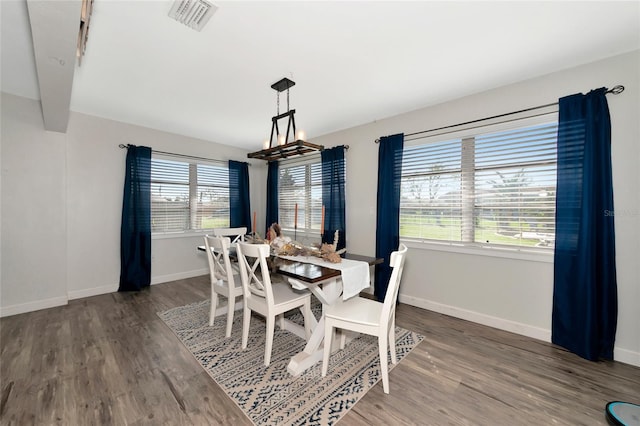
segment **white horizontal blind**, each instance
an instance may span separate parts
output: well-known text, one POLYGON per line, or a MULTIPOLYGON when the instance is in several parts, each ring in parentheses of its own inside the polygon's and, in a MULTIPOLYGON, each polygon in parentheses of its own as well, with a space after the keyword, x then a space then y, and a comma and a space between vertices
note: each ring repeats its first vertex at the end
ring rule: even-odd
POLYGON ((152 158, 151 177, 151 212, 152 232, 164 232, 181 231, 189 229, 189 163, 152 158))
POLYGON ((295 229, 295 206, 298 205, 297 224, 297 229, 301 231, 319 231, 321 220, 322 198, 322 179, 321 160, 318 158, 311 163, 295 164, 281 164, 279 168, 279 193, 278 197, 279 223, 282 228, 291 230, 295 229))
POLYGON ((475 215, 476 219, 475 242, 496 243, 512 245, 547 247, 553 245, 555 238, 555 200, 557 157, 556 151, 557 123, 553 123, 479 136, 475 137, 475 215))
POLYGON ((197 190, 196 215, 195 222, 193 222, 192 229, 210 229, 220 227, 230 227, 229 176, 229 171, 228 166, 213 165, 205 164, 197 164, 197 190))
POLYGON ((229 196, 228 167, 216 165, 172 160, 161 158, 152 158, 151 177, 151 208, 152 232, 158 233, 169 232, 177 232, 198 229, 209 229, 215 227, 227 227, 229 223, 229 196))
POLYGON ((462 204, 461 191, 461 139, 434 143, 405 148, 403 152, 400 215, 400 235, 407 237, 456 241, 460 241, 461 213, 462 204))
POLYGON ((402 237, 445 241, 520 246, 552 247, 555 239, 555 193, 557 160, 556 151, 557 123, 546 123, 503 131, 467 136, 462 138, 404 148, 401 192, 400 233, 402 237))

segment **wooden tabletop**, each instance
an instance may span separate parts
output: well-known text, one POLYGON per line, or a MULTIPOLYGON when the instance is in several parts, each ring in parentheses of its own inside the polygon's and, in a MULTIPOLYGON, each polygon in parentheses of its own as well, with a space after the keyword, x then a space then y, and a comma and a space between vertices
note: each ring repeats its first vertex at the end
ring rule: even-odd
MULTIPOLYGON (((329 268, 314 264, 307 263, 300 261, 291 260, 278 258, 276 263, 278 272, 283 275, 309 283, 314 283, 341 276, 341 270, 329 268)), ((384 259, 354 254, 345 253, 344 258, 347 259, 367 262, 370 266, 382 263, 384 259)))
MULTIPOLYGON (((277 258, 275 259, 276 271, 281 274, 308 283, 315 283, 340 276, 342 271, 300 261, 277 258)), ((382 263, 383 259, 379 258, 349 253, 345 253, 343 257, 346 259, 366 262, 371 266, 382 263)), ((205 251, 205 245, 197 246, 198 250, 205 251)))

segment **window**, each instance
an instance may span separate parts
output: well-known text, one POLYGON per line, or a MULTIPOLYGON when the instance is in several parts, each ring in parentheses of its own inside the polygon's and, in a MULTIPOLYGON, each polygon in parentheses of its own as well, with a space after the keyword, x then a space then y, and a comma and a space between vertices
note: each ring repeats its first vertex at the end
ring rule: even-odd
POLYGON ((151 168, 151 209, 152 233, 179 232, 229 226, 229 177, 228 166, 194 161, 189 162, 153 157, 151 168))
POLYGON ((555 193, 557 160, 556 153, 557 123, 553 122, 483 134, 478 134, 436 141, 416 146, 406 146, 403 152, 400 215, 400 235, 404 238, 525 247, 553 247, 555 239, 555 193))
POLYGON ((322 173, 321 160, 319 156, 315 156, 305 162, 285 163, 279 163, 279 188, 278 205, 279 223, 282 228, 294 230, 295 224, 295 206, 298 205, 297 224, 297 229, 302 232, 311 231, 319 232, 321 223, 322 199, 322 173))

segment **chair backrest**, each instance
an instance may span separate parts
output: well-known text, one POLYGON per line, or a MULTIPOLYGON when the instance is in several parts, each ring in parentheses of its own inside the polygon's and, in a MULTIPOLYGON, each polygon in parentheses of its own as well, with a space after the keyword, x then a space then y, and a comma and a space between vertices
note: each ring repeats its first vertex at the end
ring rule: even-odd
POLYGON ((230 237, 232 245, 240 241, 243 242, 245 241, 245 236, 247 232, 247 227, 238 227, 234 228, 213 228, 213 235, 218 236, 225 236, 230 237))
POLYGON ((230 238, 226 237, 205 235, 204 237, 207 256, 208 257, 210 273, 212 283, 220 280, 225 281, 228 283, 230 289, 235 288, 234 278, 229 255, 230 242, 230 238))
POLYGON ((381 322, 386 328, 394 313, 399 290, 399 287, 403 271, 406 254, 408 250, 407 246, 400 242, 398 250, 391 253, 390 260, 390 265, 393 269, 389 281, 383 305, 381 322))
POLYGON ((274 306, 274 300, 271 285, 271 279, 269 269, 267 263, 267 258, 270 254, 270 246, 266 244, 255 244, 238 242, 237 247, 237 251, 244 296, 248 299, 255 297, 265 298, 269 306, 274 306))

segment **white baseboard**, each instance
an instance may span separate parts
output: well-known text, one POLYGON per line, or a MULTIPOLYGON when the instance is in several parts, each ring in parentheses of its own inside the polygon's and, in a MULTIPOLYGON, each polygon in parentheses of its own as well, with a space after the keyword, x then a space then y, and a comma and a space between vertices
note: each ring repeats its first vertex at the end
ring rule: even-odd
POLYGON ((68 292, 68 296, 69 300, 73 300, 78 299, 100 295, 112 293, 118 291, 118 284, 113 285, 97 287, 92 288, 73 291, 68 292))
POLYGON ((634 352, 630 350, 614 347, 614 360, 617 361, 628 364, 640 367, 640 352, 634 352))
POLYGON ((183 279, 209 274, 209 268, 204 268, 202 269, 182 272, 178 273, 152 277, 151 282, 152 285, 183 279))
POLYGON ((63 296, 58 297, 30 302, 22 304, 14 305, 9 306, 0 308, 0 317, 10 316, 54 307, 62 306, 66 305, 68 301, 67 297, 63 296))
MULTIPOLYGON (((491 316, 484 314, 434 302, 419 298, 399 294, 398 299, 403 303, 458 318, 474 322, 479 324, 529 337, 546 342, 551 342, 551 331, 549 330, 496 317, 491 316)), ((636 366, 640 366, 640 353, 615 347, 614 350, 614 360, 620 362, 636 366)))
POLYGON ((551 331, 544 329, 484 314, 459 308, 454 306, 446 305, 410 296, 406 296, 399 294, 399 300, 403 303, 462 319, 499 329, 515 333, 547 342, 551 342, 551 331))

